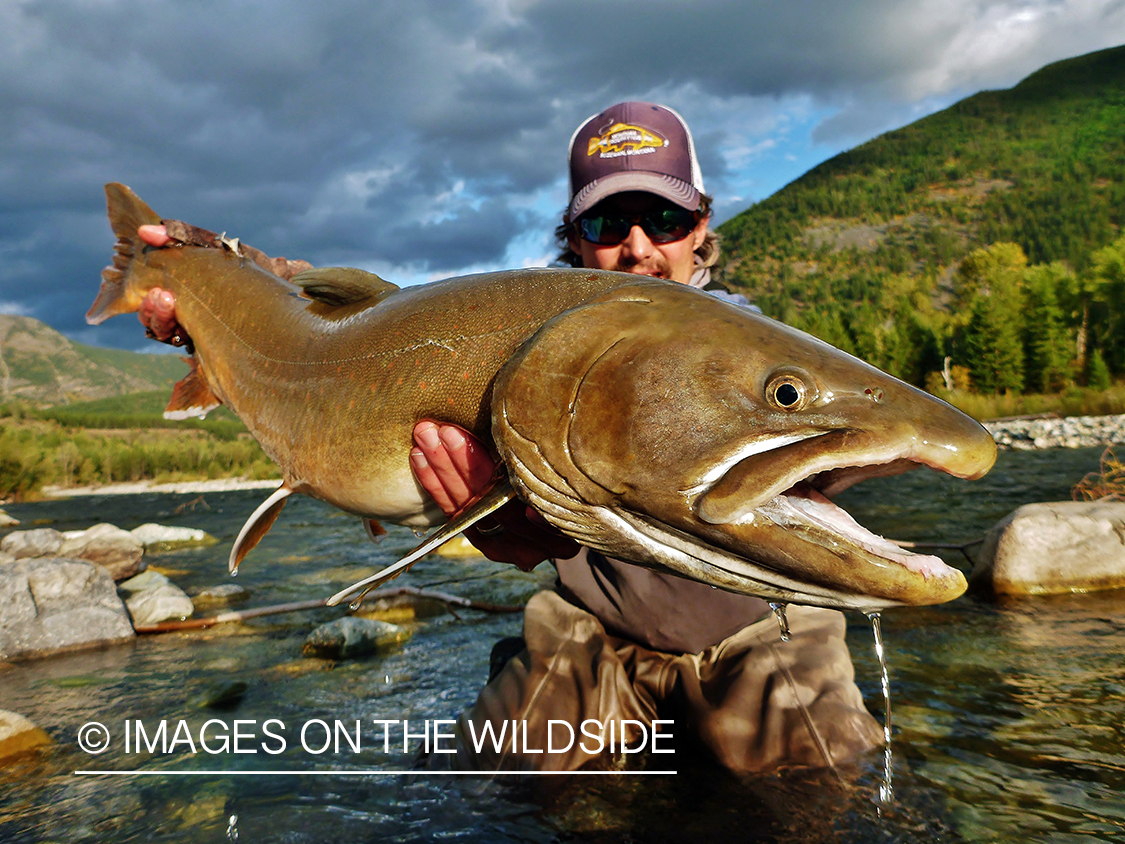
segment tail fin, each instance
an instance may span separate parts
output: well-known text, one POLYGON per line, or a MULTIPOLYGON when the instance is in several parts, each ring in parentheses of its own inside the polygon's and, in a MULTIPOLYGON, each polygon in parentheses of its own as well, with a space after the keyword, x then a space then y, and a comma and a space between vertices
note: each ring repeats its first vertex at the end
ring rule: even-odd
POLYGON ((102 285, 94 303, 86 314, 87 324, 96 325, 113 316, 136 311, 140 302, 132 302, 127 295, 125 276, 130 263, 143 245, 138 238, 137 230, 140 225, 161 223, 160 217, 127 186, 117 183, 106 184, 107 208, 112 229, 117 237, 112 265, 102 271, 102 285))

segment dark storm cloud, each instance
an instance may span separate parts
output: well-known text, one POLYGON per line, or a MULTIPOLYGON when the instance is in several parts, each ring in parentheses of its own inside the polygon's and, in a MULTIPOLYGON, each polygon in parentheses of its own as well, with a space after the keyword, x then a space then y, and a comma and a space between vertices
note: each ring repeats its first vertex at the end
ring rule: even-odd
POLYGON ((620 98, 649 98, 669 103, 686 115, 695 133, 710 192, 732 198, 763 150, 776 150, 804 131, 805 144, 823 141, 840 147, 982 87, 1009 85, 1044 63, 1125 40, 1121 5, 1110 1, 172 2, 154 0, 38 0, 0 4, 0 309, 37 316, 71 335, 95 343, 141 345, 138 328, 124 317, 88 333, 81 319, 111 248, 100 185, 125 181, 161 213, 230 232, 272 253, 359 265, 413 278, 505 265, 516 237, 551 229, 564 198, 564 147, 579 120, 620 98), (794 115, 820 109, 812 142, 794 115))

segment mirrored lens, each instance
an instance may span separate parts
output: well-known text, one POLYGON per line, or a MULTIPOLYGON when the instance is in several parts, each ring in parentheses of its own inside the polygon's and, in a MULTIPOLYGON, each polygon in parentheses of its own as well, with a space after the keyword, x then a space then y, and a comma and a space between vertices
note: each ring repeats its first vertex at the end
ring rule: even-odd
POLYGON ((684 238, 696 225, 694 212, 679 208, 666 208, 632 216, 608 213, 585 216, 578 221, 582 238, 599 245, 616 245, 626 239, 633 225, 639 225, 648 238, 655 243, 670 243, 684 238))

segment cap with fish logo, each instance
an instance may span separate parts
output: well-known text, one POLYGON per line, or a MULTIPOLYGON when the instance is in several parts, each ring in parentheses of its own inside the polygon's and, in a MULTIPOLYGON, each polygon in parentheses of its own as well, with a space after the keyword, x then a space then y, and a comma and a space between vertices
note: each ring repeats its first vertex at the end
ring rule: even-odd
POLYGON ((670 108, 652 103, 631 101, 617 104, 587 119, 572 136, 569 153, 570 169, 570 195, 569 216, 573 220, 607 197, 621 192, 642 191, 655 194, 689 210, 697 209, 704 190, 702 177, 690 132, 683 118, 670 108))

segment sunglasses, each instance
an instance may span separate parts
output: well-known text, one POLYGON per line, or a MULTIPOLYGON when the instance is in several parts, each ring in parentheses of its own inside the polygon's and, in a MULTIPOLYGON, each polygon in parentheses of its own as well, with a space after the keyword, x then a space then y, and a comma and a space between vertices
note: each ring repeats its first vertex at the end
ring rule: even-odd
POLYGON ((680 208, 674 207, 637 214, 606 213, 583 216, 578 221, 581 238, 598 245, 617 245, 626 239, 634 225, 638 225, 653 243, 662 244, 678 241, 686 237, 698 223, 695 212, 680 208))

